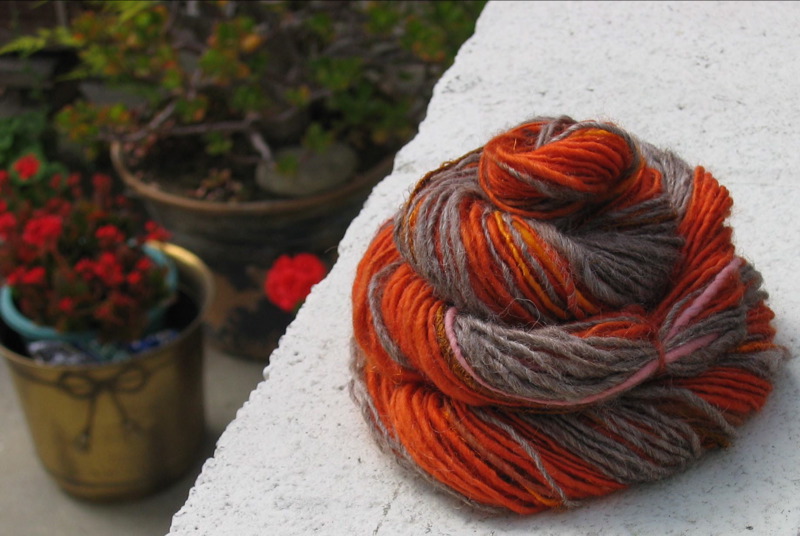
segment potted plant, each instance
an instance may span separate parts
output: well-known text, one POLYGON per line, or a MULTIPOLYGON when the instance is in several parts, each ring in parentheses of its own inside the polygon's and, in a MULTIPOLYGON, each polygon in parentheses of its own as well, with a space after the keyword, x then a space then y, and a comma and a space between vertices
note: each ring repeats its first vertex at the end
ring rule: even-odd
POLYGON ((86 98, 61 109, 55 120, 68 137, 98 155, 110 146, 113 163, 128 185, 148 201, 152 215, 173 233, 174 240, 198 253, 217 273, 218 301, 208 317, 213 341, 231 353, 265 359, 291 316, 265 299, 261 290, 266 269, 281 255, 305 251, 328 257, 373 185, 389 171, 394 152, 409 139, 424 114, 433 85, 471 31, 483 2, 117 2, 92 4, 68 26, 14 42, 3 50, 33 52, 52 42, 75 49, 81 61, 72 76, 81 77, 86 98))
POLYGON ((0 137, 27 146, 19 155, 0 161, 0 274, 5 282, 0 292, 0 350, 9 365, 41 462, 63 488, 76 496, 99 500, 126 498, 150 492, 177 478, 191 466, 200 446, 204 429, 202 386, 202 333, 199 319, 209 297, 212 277, 197 257, 174 245, 152 241, 165 239, 164 231, 152 223, 136 226, 136 215, 125 198, 114 194, 110 177, 96 174, 88 190, 78 174, 68 174, 60 164, 47 161, 41 145, 24 143, 31 137, 13 127, 28 123, 0 119, 0 137))

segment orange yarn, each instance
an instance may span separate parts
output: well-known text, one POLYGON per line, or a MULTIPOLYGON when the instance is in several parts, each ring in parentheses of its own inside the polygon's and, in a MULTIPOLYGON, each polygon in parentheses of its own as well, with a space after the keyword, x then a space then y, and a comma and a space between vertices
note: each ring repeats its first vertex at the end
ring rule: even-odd
POLYGON ((525 123, 424 177, 394 220, 381 227, 359 265, 353 289, 355 381, 353 391, 382 444, 404 462, 474 505, 528 513, 565 506, 681 470, 706 449, 729 445, 733 428, 762 407, 771 389, 770 377, 785 355, 773 342, 774 332, 757 271, 736 255, 725 221, 733 204, 727 190, 700 166, 692 174, 678 158, 638 140, 611 124, 544 118, 525 123))

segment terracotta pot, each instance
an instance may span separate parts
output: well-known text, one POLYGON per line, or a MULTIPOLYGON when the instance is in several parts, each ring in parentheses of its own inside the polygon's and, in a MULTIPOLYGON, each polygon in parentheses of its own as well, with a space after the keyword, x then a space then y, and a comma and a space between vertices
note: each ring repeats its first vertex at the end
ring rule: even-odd
POLYGON ((205 430, 202 369, 203 351, 202 314, 210 301, 213 287, 211 274, 199 258, 182 248, 164 243, 163 250, 176 264, 179 276, 179 300, 166 312, 165 323, 181 331, 177 338, 159 347, 122 362, 109 364, 64 366, 41 364, 24 355, 21 337, 0 321, 0 350, 9 365, 38 455, 45 468, 65 491, 77 497, 97 501, 111 501, 138 497, 155 491, 181 477, 197 459, 205 430))
POLYGON ((121 148, 117 143, 111 150, 112 162, 125 183, 143 199, 151 217, 172 233, 171 241, 193 251, 207 263, 214 275, 216 292, 215 299, 205 316, 209 342, 228 354, 266 362, 292 317, 269 302, 264 295, 263 286, 265 272, 279 255, 285 253, 309 252, 324 256, 335 255, 335 248, 350 222, 357 214, 374 185, 392 170, 393 156, 388 157, 367 172, 359 175, 340 188, 309 197, 235 203, 203 201, 166 192, 156 185, 143 182, 126 167, 121 148))

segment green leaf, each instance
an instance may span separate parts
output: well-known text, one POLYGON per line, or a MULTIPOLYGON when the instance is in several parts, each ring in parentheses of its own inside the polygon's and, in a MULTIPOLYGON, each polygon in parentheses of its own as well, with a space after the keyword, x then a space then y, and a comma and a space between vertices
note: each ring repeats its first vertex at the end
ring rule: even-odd
POLYGON ((264 105, 266 100, 261 89, 257 87, 245 85, 242 85, 237 87, 234 91, 231 102, 232 107, 239 111, 245 112, 253 110, 260 110, 264 105))
POLYGON ((183 123, 195 123, 200 121, 204 118, 208 105, 208 100, 203 94, 193 99, 179 99, 176 103, 176 112, 178 116, 183 123))
POLYGON ((80 43, 74 36, 71 30, 67 27, 57 26, 51 30, 50 36, 55 43, 65 46, 75 48, 79 47, 80 43))
POLYGON ((199 65, 202 71, 211 78, 216 79, 219 83, 223 83, 236 76, 238 70, 241 64, 235 56, 231 54, 230 49, 226 50, 215 48, 209 48, 199 59, 199 65))
POLYGON ((48 37, 40 35, 30 36, 22 36, 10 42, 1 48, 0 49, 0 55, 11 53, 18 53, 24 57, 26 57, 44 49, 48 43, 48 37))
POLYGON ((206 152, 210 155, 221 155, 229 152, 233 146, 233 141, 227 136, 219 132, 210 132, 205 135, 206 142, 206 152))
POLYGON ((11 148, 13 144, 14 138, 11 132, 7 132, 2 129, 2 125, 0 125, 0 164, 2 161, 2 154, 7 151, 11 148))
POLYGON ((313 151, 318 152, 322 151, 333 143, 333 133, 324 129, 319 123, 313 122, 307 129, 303 138, 303 145, 313 151))
POLYGON ((393 7, 383 2, 374 2, 369 5, 367 12, 369 19, 367 25, 367 30, 375 34, 388 34, 398 26, 400 18, 400 12, 393 7))
POLYGON ((103 8, 108 12, 119 14, 119 18, 120 22, 125 22, 134 18, 140 13, 151 9, 154 5, 160 2, 152 0, 105 0, 102 4, 103 8))
POLYGON ((314 14, 309 17, 307 22, 310 29, 316 34, 324 40, 327 41, 334 37, 335 33, 332 18, 326 13, 320 12, 314 14))
POLYGON ((235 31, 232 24, 225 22, 220 22, 217 27, 216 32, 217 37, 219 40, 220 44, 226 44, 235 38, 235 31))
POLYGON ((299 168, 299 162, 297 156, 292 154, 284 154, 277 159, 276 164, 276 169, 280 174, 290 176, 295 176, 299 168))
POLYGON ((120 103, 112 105, 108 108, 108 116, 109 120, 113 123, 118 124, 124 121, 127 115, 127 107, 123 104, 120 103))
POLYGON ((24 152, 34 149, 38 152, 47 126, 45 110, 37 110, 14 116, 0 119, 0 168, 4 168, 24 152))
POLYGON ((289 103, 300 108, 307 106, 310 102, 311 98, 311 89, 305 84, 295 88, 290 88, 285 91, 284 96, 289 103))
POLYGON ((169 69, 164 72, 162 79, 162 84, 164 88, 168 90, 172 90, 177 89, 181 87, 183 82, 182 77, 180 70, 176 69, 169 69))
POLYGON ((323 57, 317 59, 312 62, 312 67, 314 76, 317 82, 323 86, 334 91, 343 90, 355 83, 362 73, 362 58, 335 58, 323 57))

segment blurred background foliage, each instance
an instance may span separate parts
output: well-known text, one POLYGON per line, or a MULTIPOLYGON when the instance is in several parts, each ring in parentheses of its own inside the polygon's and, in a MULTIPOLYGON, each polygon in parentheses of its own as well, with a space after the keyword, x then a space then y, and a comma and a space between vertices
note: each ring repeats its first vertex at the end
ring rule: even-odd
POLYGON ((358 155, 362 170, 385 154, 395 151, 412 137, 425 112, 435 82, 452 62, 459 47, 471 35, 483 1, 186 1, 111 0, 71 2, 5 2, 0 9, 7 13, 0 60, 39 60, 40 68, 18 67, 18 71, 28 75, 27 105, 33 96, 50 109, 51 119, 66 143, 90 161, 106 156, 109 144, 119 141, 134 165, 146 166, 163 160, 164 154, 206 155, 193 171, 199 182, 224 179, 238 183, 229 188, 234 196, 260 196, 251 178, 267 168, 290 175, 297 169, 297 153, 281 154, 281 147, 300 146, 304 151, 323 152, 334 143, 344 144, 358 155))

